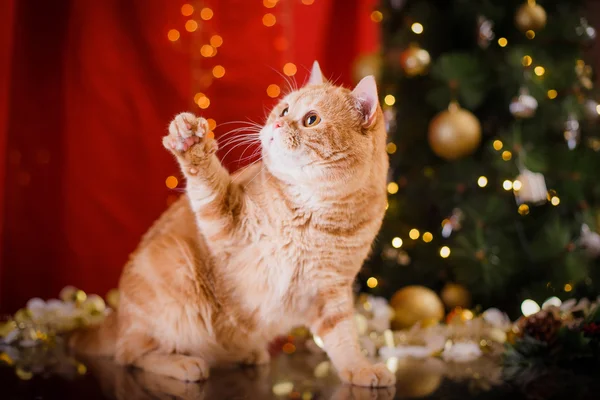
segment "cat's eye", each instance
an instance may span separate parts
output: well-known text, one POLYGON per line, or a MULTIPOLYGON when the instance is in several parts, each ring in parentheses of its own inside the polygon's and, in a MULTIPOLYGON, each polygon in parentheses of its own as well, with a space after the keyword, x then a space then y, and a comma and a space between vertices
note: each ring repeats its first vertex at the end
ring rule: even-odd
POLYGON ((285 107, 287 108, 283 108, 285 109, 282 111, 280 116, 282 117, 287 115, 289 111, 289 107, 285 107))
POLYGON ((304 117, 303 124, 306 127, 311 127, 317 125, 321 120, 321 119, 318 114, 314 112, 310 112, 304 117))

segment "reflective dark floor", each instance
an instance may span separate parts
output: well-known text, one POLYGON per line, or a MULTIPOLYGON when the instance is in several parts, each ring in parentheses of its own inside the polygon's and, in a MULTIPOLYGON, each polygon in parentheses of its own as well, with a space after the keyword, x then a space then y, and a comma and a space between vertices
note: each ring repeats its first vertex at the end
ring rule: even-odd
POLYGON ((341 384, 323 356, 298 354, 291 356, 278 356, 270 366, 258 368, 235 368, 213 371, 210 379, 203 383, 184 383, 134 369, 128 369, 117 366, 110 361, 98 359, 84 360, 87 370, 85 376, 63 377, 53 375, 45 377, 36 377, 28 381, 21 381, 10 367, 0 367, 0 400, 31 399, 117 399, 121 400, 174 399, 208 400, 245 399, 259 400, 266 399, 316 399, 339 400, 354 399, 385 400, 411 398, 444 399, 564 399, 599 399, 600 385, 591 377, 582 377, 571 374, 547 375, 519 386, 502 382, 500 368, 489 362, 479 362, 469 365, 462 364, 451 366, 438 360, 414 361, 401 361, 396 365, 398 380, 396 387, 385 389, 372 389, 353 387, 341 384))

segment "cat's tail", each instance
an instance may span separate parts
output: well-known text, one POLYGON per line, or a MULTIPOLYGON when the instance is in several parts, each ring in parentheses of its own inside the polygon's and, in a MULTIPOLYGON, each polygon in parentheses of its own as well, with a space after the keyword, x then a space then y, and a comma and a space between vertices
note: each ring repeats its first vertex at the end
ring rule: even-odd
POLYGON ((115 351, 118 327, 117 311, 113 311, 108 315, 100 325, 83 329, 73 332, 69 338, 69 346, 77 353, 93 356, 110 356, 114 355, 115 351))

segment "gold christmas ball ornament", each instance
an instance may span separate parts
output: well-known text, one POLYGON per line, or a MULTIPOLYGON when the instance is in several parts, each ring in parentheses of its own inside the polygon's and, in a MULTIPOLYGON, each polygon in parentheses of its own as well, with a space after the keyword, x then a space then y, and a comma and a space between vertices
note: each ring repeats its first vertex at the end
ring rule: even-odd
POLYGON ((87 296, 86 300, 82 303, 82 307, 87 311, 91 313, 103 313, 106 308, 105 301, 99 296, 95 294, 87 296))
POLYGON ((405 287, 397 291, 392 297, 390 301, 390 305, 394 310, 394 317, 392 321, 392 326, 396 329, 404 329, 409 328, 418 322, 430 324, 434 322, 436 323, 440 321, 444 318, 444 305, 436 293, 430 289, 419 285, 405 287))
POLYGON ((453 309, 457 307, 465 308, 469 308, 471 304, 471 295, 469 291, 463 286, 459 284, 453 283, 447 283, 443 288, 440 296, 447 309, 453 309))
POLYGON ((535 0, 528 0, 525 4, 521 5, 518 9, 515 16, 515 23, 519 30, 526 32, 530 30, 537 31, 541 29, 546 25, 547 15, 543 7, 536 3, 535 0))
POLYGON ((420 398, 429 396, 438 389, 443 380, 444 370, 445 366, 440 359, 432 358, 428 358, 423 360, 408 358, 398 358, 396 365, 393 365, 397 379, 397 395, 403 398, 420 398))
POLYGON ((400 65, 407 76, 412 77, 419 75, 424 75, 428 71, 431 61, 430 55, 426 50, 415 44, 412 44, 400 54, 400 65))
POLYGON ((449 161, 455 160, 471 154, 477 149, 481 141, 481 126, 479 120, 470 112, 461 108, 455 103, 451 103, 447 110, 441 112, 434 117, 429 125, 428 138, 431 149, 436 155, 449 161))
POLYGON ((377 53, 363 55, 358 57, 353 66, 353 78, 355 82, 359 82, 363 78, 369 75, 373 75, 377 81, 379 81, 382 64, 381 56, 377 53))

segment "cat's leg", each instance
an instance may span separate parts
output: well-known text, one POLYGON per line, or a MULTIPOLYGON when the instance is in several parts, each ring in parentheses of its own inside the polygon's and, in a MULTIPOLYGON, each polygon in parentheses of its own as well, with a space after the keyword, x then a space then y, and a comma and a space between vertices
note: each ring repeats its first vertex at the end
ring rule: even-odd
POLYGON ((311 331, 323 341, 324 348, 330 358, 342 381, 359 386, 376 387, 387 387, 395 384, 395 376, 382 364, 372 365, 361 352, 354 320, 354 314, 352 294, 350 289, 345 287, 338 287, 322 291, 320 298, 322 302, 315 319, 311 325, 311 331))
POLYGON ((232 180, 228 172, 221 164, 216 156, 217 144, 213 138, 206 137, 209 132, 208 122, 203 118, 199 118, 190 113, 181 113, 174 118, 169 127, 169 135, 163 138, 163 145, 176 156, 187 182, 186 190, 199 226, 207 237, 214 240, 227 235, 235 226, 242 208, 242 191, 232 180))
POLYGON ((194 357, 180 354, 165 354, 158 352, 151 352, 142 356, 134 361, 134 365, 149 372, 170 377, 184 381, 198 381, 207 379, 209 375, 209 367, 206 361, 198 357, 194 357))

